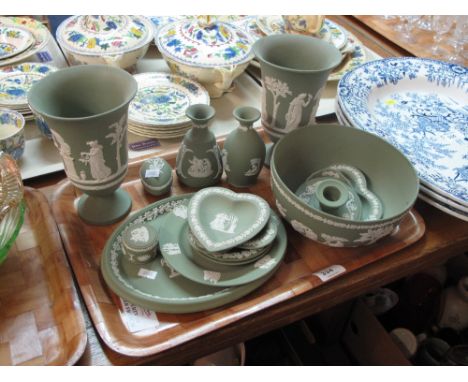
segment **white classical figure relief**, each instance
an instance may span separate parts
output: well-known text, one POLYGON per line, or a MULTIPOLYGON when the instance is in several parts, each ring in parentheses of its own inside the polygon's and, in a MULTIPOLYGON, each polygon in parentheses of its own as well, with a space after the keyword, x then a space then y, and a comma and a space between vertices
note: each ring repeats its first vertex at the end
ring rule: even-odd
POLYGON ((226 172, 230 172, 231 171, 227 161, 228 159, 228 153, 226 149, 223 149, 221 152, 223 167, 224 165, 224 169, 226 172))
POLYGON ((207 158, 203 158, 201 159, 194 156, 193 159, 189 160, 190 165, 187 171, 189 175, 195 178, 204 178, 209 176, 213 174, 213 170, 210 162, 207 158))
POLYGON ((145 227, 138 227, 136 228, 131 230, 130 235, 131 236, 131 240, 135 242, 141 242, 143 243, 148 242, 149 238, 149 232, 147 228, 145 227))
POLYGON ((250 165, 249 170, 243 175, 248 176, 252 176, 256 175, 260 172, 261 168, 260 169, 261 159, 259 158, 255 158, 250 160, 250 165))
MULTIPOLYGON (((74 161, 75 161, 71 153, 71 148, 64 140, 56 131, 52 131, 52 135, 55 145, 59 151, 63 161, 66 174, 72 180, 79 180, 83 178, 77 174, 74 161)), ((81 175, 81 171, 80 174, 81 175)))
POLYGON ((187 219, 188 211, 188 209, 186 205, 179 205, 175 207, 174 206, 173 213, 174 215, 182 219, 187 219))
POLYGON ((268 255, 266 255, 256 262, 254 264, 254 268, 267 269, 271 268, 272 266, 276 264, 276 260, 272 258, 268 255))
POLYGON ((299 127, 302 119, 303 111, 310 103, 313 97, 309 94, 301 93, 292 100, 289 105, 288 111, 285 116, 286 121, 285 132, 291 131, 299 127))
POLYGON ((174 268, 170 266, 164 258, 162 258, 160 262, 162 267, 166 267, 170 270, 169 277, 171 279, 175 277, 180 276, 180 274, 174 270, 174 268))
POLYGON ((112 138, 111 145, 116 145, 116 160, 118 168, 117 172, 122 168, 121 157, 121 150, 123 146, 123 141, 127 133, 126 128, 126 122, 127 114, 124 114, 118 122, 112 124, 107 128, 113 130, 113 132, 106 135, 106 138, 112 138))
POLYGON ((353 242, 358 243, 362 243, 371 244, 383 237, 390 234, 395 229, 393 225, 388 225, 390 226, 374 229, 370 229, 366 232, 362 233, 360 233, 360 238, 353 241, 353 242))
POLYGON ((343 247, 345 242, 349 241, 349 240, 344 238, 330 235, 326 234, 322 234, 321 236, 324 241, 324 244, 334 247, 343 247))
POLYGON ((181 250, 178 244, 176 243, 167 243, 162 246, 161 250, 168 255, 173 256, 179 255, 181 254, 181 250))
POLYGON ((235 215, 231 215, 224 213, 218 213, 215 217, 210 223, 211 229, 221 232, 232 234, 234 233, 238 223, 238 219, 235 215))
POLYGON ((99 144, 97 140, 85 142, 90 148, 90 152, 80 152, 81 157, 79 160, 85 164, 90 166, 91 177, 96 180, 104 180, 110 176, 112 171, 106 165, 103 153, 103 146, 99 144))
POLYGON ((276 128, 276 121, 278 110, 280 103, 278 100, 279 97, 284 98, 292 94, 287 83, 281 81, 275 78, 269 76, 265 76, 263 85, 266 89, 272 93, 273 99, 273 108, 271 126, 276 128))
POLYGON ((203 272, 205 281, 209 281, 210 283, 215 284, 219 281, 221 277, 221 273, 219 272, 204 270, 203 272))
POLYGON ((300 222, 296 220, 292 220, 291 223, 292 226, 296 231, 310 239, 316 241, 318 240, 318 235, 311 229, 300 222))
POLYGON ((164 165, 164 161, 160 158, 153 158, 149 160, 149 169, 158 171, 159 173, 163 173, 162 168, 163 170, 164 165))
POLYGON ((310 126, 316 124, 316 114, 319 106, 321 95, 322 92, 325 87, 325 86, 321 88, 313 98, 312 101, 312 107, 307 126, 310 126))

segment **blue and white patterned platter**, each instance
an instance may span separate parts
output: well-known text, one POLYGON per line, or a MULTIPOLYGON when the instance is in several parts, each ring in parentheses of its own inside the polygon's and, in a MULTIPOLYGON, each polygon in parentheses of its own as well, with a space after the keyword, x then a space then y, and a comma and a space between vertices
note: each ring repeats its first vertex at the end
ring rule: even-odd
POLYGON ((406 57, 384 59, 366 63, 344 75, 338 85, 338 101, 344 116, 353 126, 380 136, 399 149, 412 162, 423 185, 463 205, 468 207, 468 68, 459 65, 428 59, 406 57))
POLYGON ((147 126, 178 126, 189 123, 189 119, 185 116, 185 111, 190 105, 199 103, 206 104, 210 103, 209 93, 201 85, 194 81, 184 77, 165 73, 154 72, 152 73, 143 73, 134 76, 138 84, 138 92, 129 107, 129 122, 138 125, 142 127, 147 126))

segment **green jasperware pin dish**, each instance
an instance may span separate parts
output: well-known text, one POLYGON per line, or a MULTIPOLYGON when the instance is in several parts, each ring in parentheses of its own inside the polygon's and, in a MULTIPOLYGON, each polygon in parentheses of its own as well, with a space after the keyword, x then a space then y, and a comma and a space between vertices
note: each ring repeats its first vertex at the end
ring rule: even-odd
POLYGON ((154 260, 144 265, 131 263, 125 260, 122 251, 122 235, 128 227, 136 224, 149 223, 159 232, 164 215, 172 211, 183 216, 187 215, 187 204, 193 194, 177 195, 154 203, 142 209, 130 217, 116 229, 107 242, 101 257, 101 270, 105 281, 112 291, 129 302, 162 313, 192 313, 215 308, 234 301, 246 295, 259 287, 269 279, 273 273, 269 273, 264 277, 254 282, 237 287, 221 287, 202 285, 185 278, 168 265, 164 258, 158 257, 154 260))
POLYGON ((226 250, 237 246, 251 239, 259 233, 266 225, 270 217, 270 208, 267 202, 258 196, 245 193, 239 194, 227 189, 219 187, 210 187, 202 190, 196 193, 190 202, 188 209, 188 222, 193 233, 205 248, 209 251, 214 252, 226 250))
POLYGON ((167 263, 184 276, 200 284, 223 286, 235 286, 250 283, 264 277, 272 272, 278 267, 282 260, 286 251, 287 239, 285 228, 281 223, 278 230, 278 234, 270 251, 254 263, 234 266, 218 264, 208 261, 204 261, 199 257, 197 261, 190 245, 188 237, 188 225, 186 219, 179 214, 169 213, 165 219, 161 231, 161 239, 160 246, 161 252, 167 263))

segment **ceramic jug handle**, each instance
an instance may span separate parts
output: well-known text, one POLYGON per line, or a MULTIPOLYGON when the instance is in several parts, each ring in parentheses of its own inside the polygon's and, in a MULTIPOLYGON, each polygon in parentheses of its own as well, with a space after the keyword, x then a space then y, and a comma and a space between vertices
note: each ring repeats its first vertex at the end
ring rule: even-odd
POLYGON ((106 64, 115 67, 120 67, 119 63, 120 63, 123 57, 122 53, 118 55, 108 56, 103 56, 103 58, 106 64))

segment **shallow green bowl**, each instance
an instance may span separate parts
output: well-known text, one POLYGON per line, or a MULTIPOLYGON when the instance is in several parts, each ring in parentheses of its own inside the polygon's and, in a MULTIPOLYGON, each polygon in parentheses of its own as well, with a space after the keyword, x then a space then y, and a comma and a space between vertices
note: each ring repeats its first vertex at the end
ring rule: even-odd
POLYGON ((298 232, 311 239, 327 245, 339 247, 353 247, 371 244, 394 231, 404 216, 411 208, 416 200, 419 189, 419 180, 413 167, 403 154, 387 142, 375 135, 354 128, 328 124, 295 130, 281 139, 275 146, 271 162, 271 183, 277 206, 281 214, 298 232), (348 164, 357 167, 366 175, 370 189, 377 194, 384 206, 384 213, 382 219, 371 221, 354 221, 337 217, 313 208, 300 199, 295 193, 300 184, 312 173, 323 168, 336 163, 348 164))

